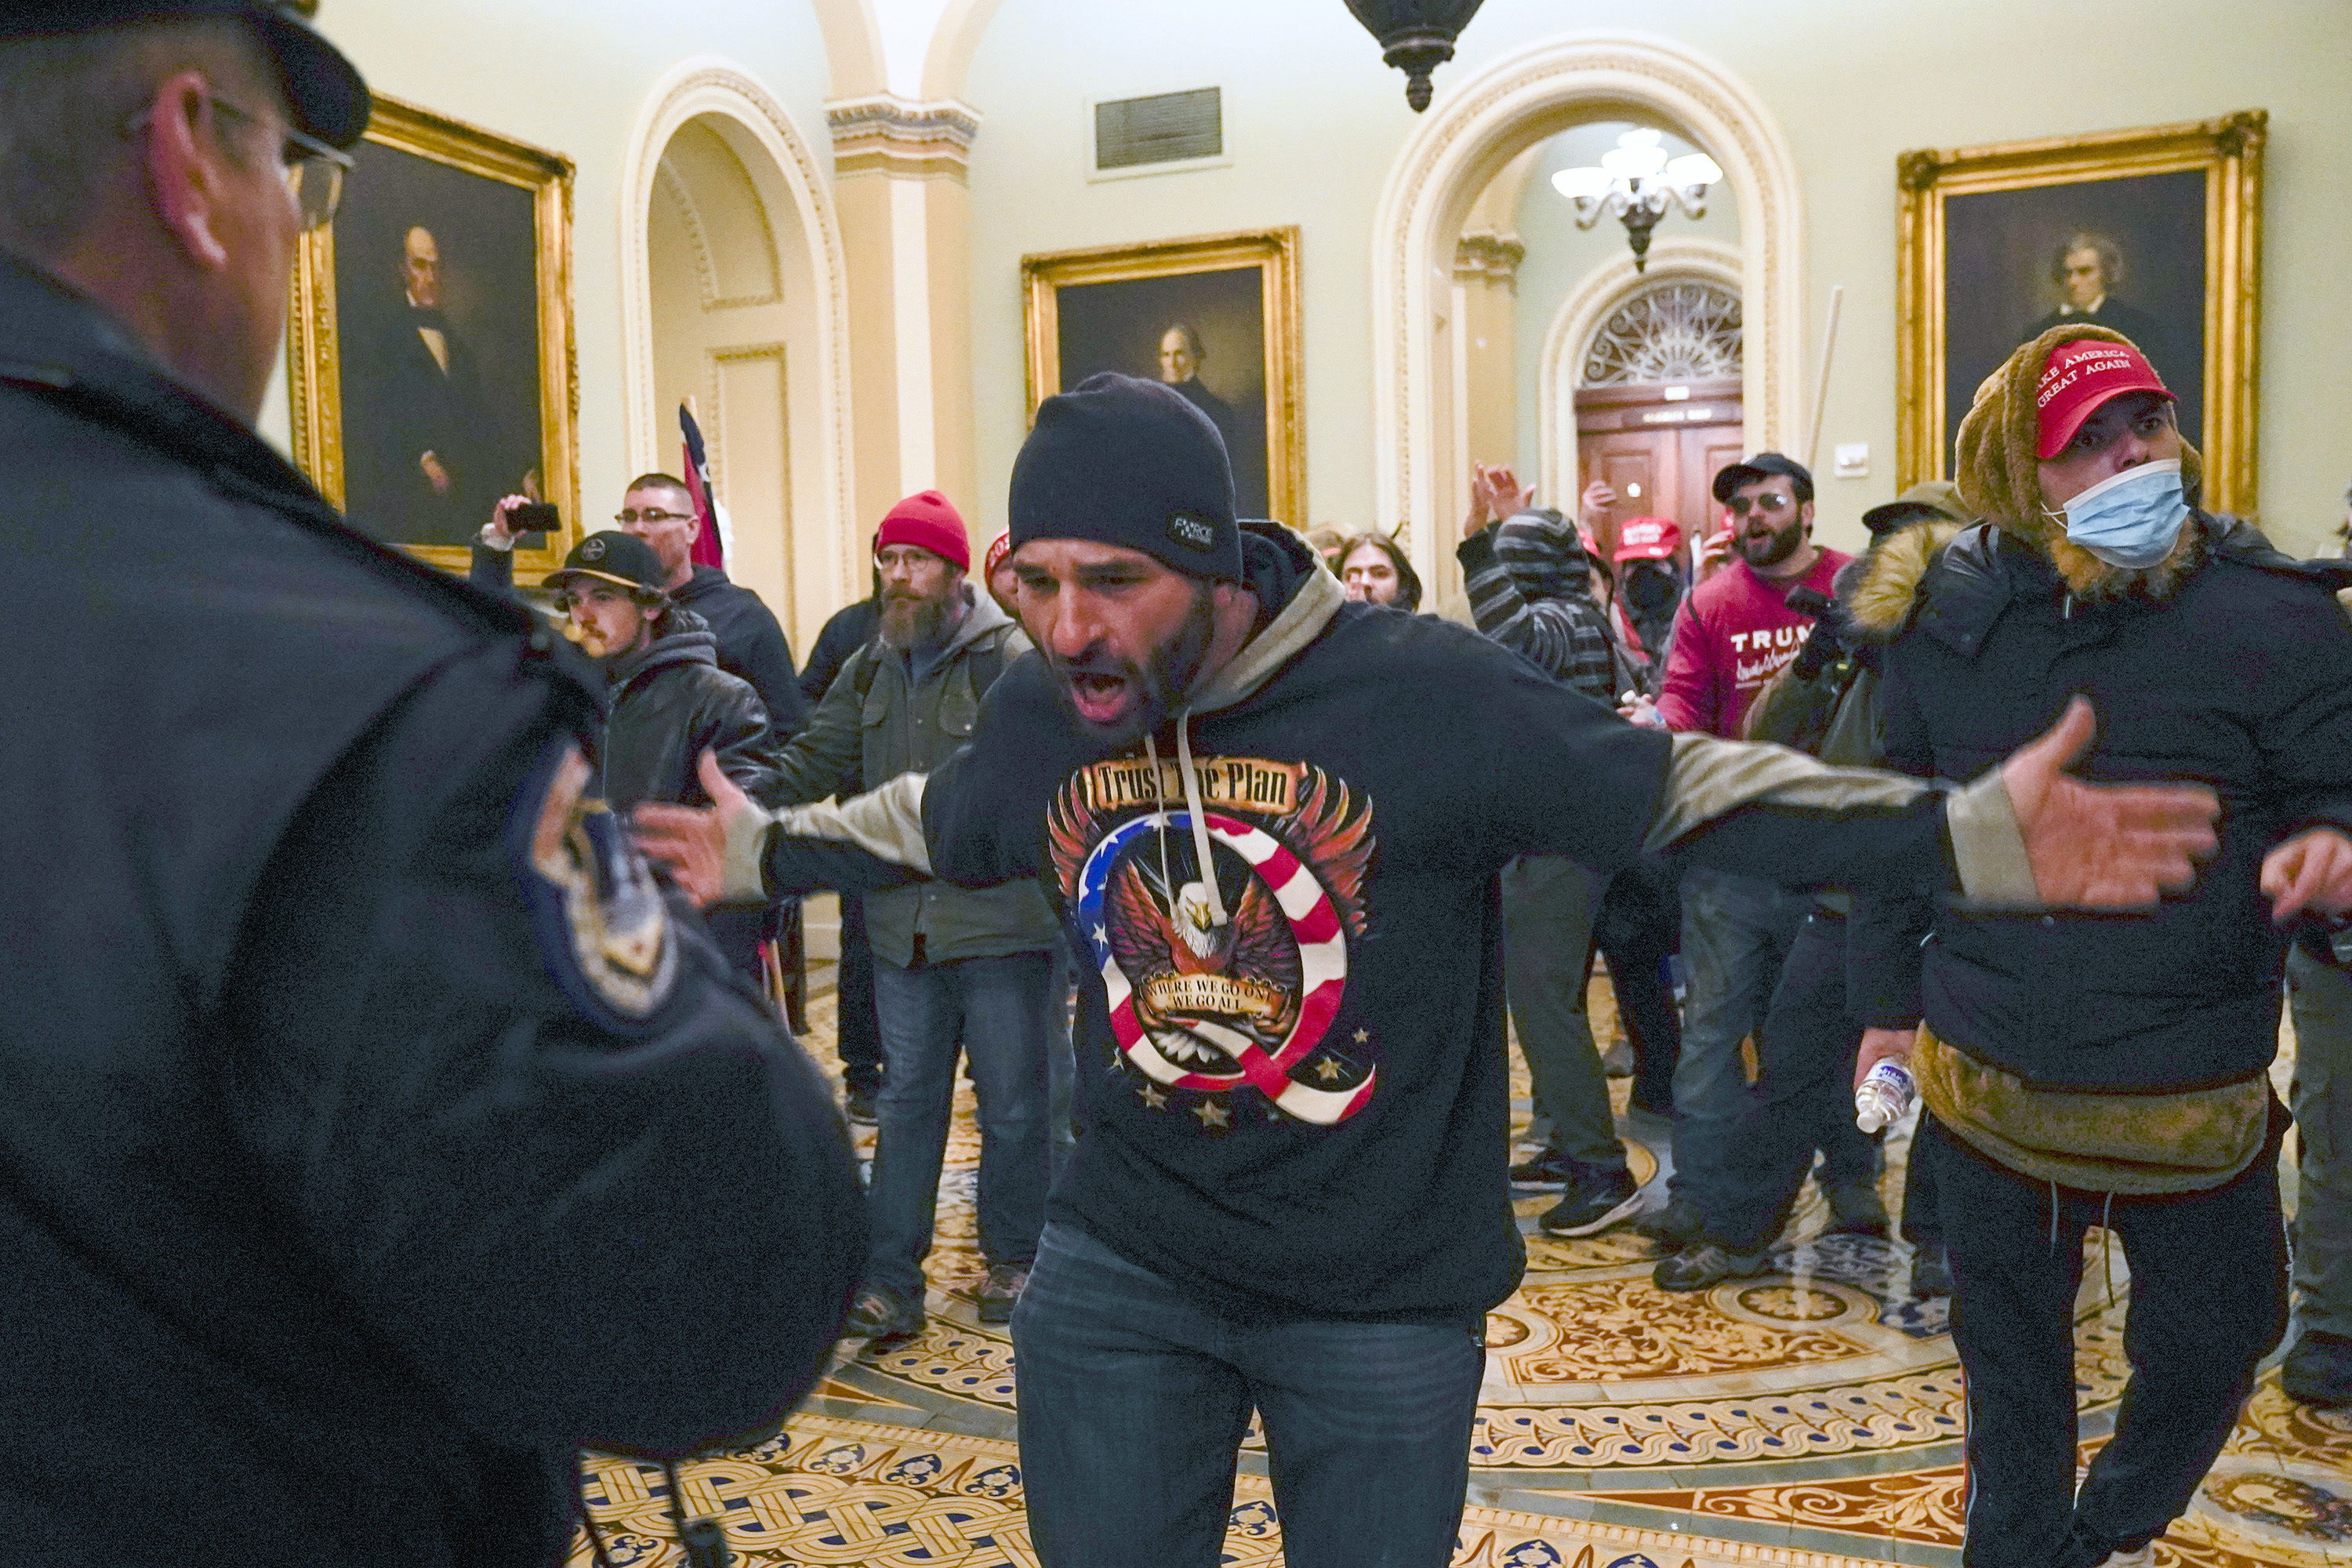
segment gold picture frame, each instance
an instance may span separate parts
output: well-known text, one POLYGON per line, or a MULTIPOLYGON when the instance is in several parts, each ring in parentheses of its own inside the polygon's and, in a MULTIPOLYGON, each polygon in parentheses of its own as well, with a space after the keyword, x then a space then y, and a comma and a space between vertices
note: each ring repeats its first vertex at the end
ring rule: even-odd
POLYGON ((1307 521, 1303 429, 1298 267, 1299 230, 1296 226, 1027 256, 1022 262, 1026 305, 1028 405, 1032 416, 1042 400, 1104 369, 1171 381, 1219 426, 1234 464, 1237 511, 1244 517, 1267 517, 1304 529, 1307 521), (1162 348, 1181 328, 1191 328, 1189 376, 1169 376, 1162 348))
POLYGON ((380 97, 333 223, 305 236, 292 279, 289 358, 294 460, 357 528, 446 570, 466 571, 472 540, 500 494, 532 490, 558 506, 562 527, 515 550, 515 580, 534 584, 582 537, 576 456, 577 388, 572 313, 572 161, 397 100, 380 97), (429 254, 429 287, 416 280, 429 254))
POLYGON ((2063 320, 2061 310, 2080 310, 2059 274, 2072 260, 2085 289, 2108 282, 2097 310, 2126 312, 2123 320, 2084 314, 2136 337, 2124 319, 2144 323, 2153 342, 2141 344, 2181 401, 2183 432, 2206 456, 2205 506, 2251 515, 2256 507, 2260 191, 2268 112, 2253 109, 2207 121, 2084 136, 1900 154, 1898 174, 1898 484, 1948 477, 1953 436, 1976 384, 2031 329, 2063 320), (2137 308, 2126 291, 2170 302, 2137 308), (2017 297, 2021 283, 2044 291, 2037 301, 2017 297), (2001 334, 2002 311, 2018 323, 2001 334))

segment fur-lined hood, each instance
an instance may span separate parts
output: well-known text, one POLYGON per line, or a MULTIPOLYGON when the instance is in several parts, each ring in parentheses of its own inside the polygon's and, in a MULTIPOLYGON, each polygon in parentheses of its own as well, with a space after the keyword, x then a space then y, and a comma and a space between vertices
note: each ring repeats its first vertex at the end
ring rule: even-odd
MULTIPOLYGON (((2168 598, 2206 557, 2203 537, 2196 527, 2185 528, 2171 554, 2153 567, 2137 570, 2111 566, 2067 540, 2063 518, 2046 512, 2038 478, 2038 383, 2048 358, 2061 344, 2087 340, 2112 342, 2136 348, 2123 333, 2085 323, 2061 323, 2018 349, 1979 387, 1958 436, 1955 477, 1963 502, 2007 534, 2028 543, 2049 559, 2077 600, 2092 602, 2137 596, 2160 602, 2168 598)), ((2192 508, 2198 506, 2203 472, 2201 454, 2184 441, 2181 455, 2183 489, 2192 508)))
POLYGON ((1891 643, 1906 628, 1922 580, 1939 553, 1965 524, 1943 518, 1927 518, 1904 526, 1877 541, 1854 564, 1858 577, 1843 595, 1848 613, 1848 629, 1858 641, 1891 643))

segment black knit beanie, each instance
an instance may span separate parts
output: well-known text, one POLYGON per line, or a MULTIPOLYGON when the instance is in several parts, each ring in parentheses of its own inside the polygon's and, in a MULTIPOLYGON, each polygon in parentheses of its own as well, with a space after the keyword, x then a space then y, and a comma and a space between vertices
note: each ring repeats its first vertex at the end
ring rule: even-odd
POLYGON ((1080 539, 1137 550, 1187 575, 1239 582, 1244 576, 1229 460, 1215 425, 1181 394, 1159 383, 1108 373, 1090 377, 1072 391, 1045 399, 1013 468, 1010 490, 1010 539, 1015 551, 1032 539, 1080 539))

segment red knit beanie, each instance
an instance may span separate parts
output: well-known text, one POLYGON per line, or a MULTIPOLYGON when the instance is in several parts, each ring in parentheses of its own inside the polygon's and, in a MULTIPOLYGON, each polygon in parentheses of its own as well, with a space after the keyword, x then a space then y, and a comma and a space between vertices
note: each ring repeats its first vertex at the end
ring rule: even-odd
POLYGON ((897 503, 880 524, 875 542, 875 552, 896 544, 912 545, 940 556, 960 569, 969 572, 970 553, 966 525, 957 510, 945 496, 935 490, 928 490, 908 497, 897 503))

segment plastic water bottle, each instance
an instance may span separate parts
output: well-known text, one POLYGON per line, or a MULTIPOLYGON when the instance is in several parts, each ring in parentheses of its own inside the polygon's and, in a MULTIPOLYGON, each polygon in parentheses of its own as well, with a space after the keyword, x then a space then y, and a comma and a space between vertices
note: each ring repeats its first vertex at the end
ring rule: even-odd
POLYGON ((1875 1133, 1899 1120, 1911 1107, 1916 1093, 1916 1080, 1907 1068, 1892 1058, 1876 1061, 1856 1089, 1854 1099, 1857 1127, 1865 1133, 1875 1133))

